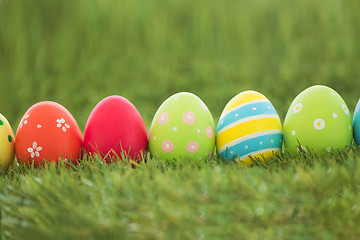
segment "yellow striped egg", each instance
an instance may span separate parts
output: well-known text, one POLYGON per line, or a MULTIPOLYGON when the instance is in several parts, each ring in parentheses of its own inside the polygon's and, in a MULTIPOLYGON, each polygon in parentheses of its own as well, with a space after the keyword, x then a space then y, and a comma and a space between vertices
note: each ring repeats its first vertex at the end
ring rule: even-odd
POLYGON ((283 135, 281 123, 278 115, 275 109, 269 100, 263 95, 255 91, 245 91, 240 93, 230 100, 221 114, 217 127, 216 142, 218 157, 226 159, 233 159, 251 165, 252 161, 250 157, 254 158, 258 158, 264 161, 268 157, 273 156, 274 152, 279 152, 281 148, 283 139, 283 135))

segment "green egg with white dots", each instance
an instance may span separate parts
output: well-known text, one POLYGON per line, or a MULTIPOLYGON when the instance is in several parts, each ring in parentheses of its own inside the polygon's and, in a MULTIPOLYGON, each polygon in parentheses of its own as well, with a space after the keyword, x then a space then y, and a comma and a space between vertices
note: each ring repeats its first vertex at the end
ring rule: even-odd
POLYGON ((345 102, 339 94, 334 90, 328 87, 320 85, 316 85, 308 88, 299 94, 293 101, 289 108, 285 118, 283 127, 284 137, 284 143, 287 150, 294 153, 299 153, 301 150, 307 152, 308 150, 318 152, 342 150, 347 146, 351 144, 353 133, 351 119, 351 115, 345 102))
POLYGON ((203 101, 194 94, 186 92, 181 92, 171 96, 163 102, 157 111, 154 117, 150 128, 149 139, 149 150, 151 155, 159 159, 164 159, 180 161, 186 158, 190 158, 196 160, 202 160, 213 154, 215 143, 215 138, 214 134, 215 128, 214 122, 211 113, 203 101))

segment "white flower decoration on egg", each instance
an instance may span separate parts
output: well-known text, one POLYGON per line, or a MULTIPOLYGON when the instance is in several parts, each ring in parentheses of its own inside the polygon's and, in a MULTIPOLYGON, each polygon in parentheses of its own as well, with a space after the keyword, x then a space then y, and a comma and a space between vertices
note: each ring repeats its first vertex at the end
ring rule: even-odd
POLYGON ((20 124, 20 128, 24 127, 22 126, 28 123, 28 120, 27 119, 29 118, 29 114, 27 114, 22 120, 21 118, 20 124))
POLYGON ((319 118, 319 119, 314 120, 313 124, 315 129, 320 130, 324 128, 325 126, 325 122, 324 120, 319 118))
POLYGON ((58 119, 56 120, 57 124, 57 127, 62 129, 63 132, 67 132, 65 131, 70 128, 70 125, 66 123, 64 118, 60 118, 62 119, 58 119))
POLYGON ((38 148, 37 143, 35 140, 32 145, 33 146, 27 149, 27 150, 30 154, 31 158, 34 158, 35 156, 38 157, 40 156, 40 153, 39 153, 42 149, 43 148, 39 146, 38 148))
POLYGON ((299 103, 295 105, 293 109, 293 113, 297 113, 300 112, 303 106, 303 104, 301 103, 299 103))
POLYGON ((349 115, 349 111, 346 105, 344 104, 342 104, 342 108, 345 113, 345 114, 349 115))

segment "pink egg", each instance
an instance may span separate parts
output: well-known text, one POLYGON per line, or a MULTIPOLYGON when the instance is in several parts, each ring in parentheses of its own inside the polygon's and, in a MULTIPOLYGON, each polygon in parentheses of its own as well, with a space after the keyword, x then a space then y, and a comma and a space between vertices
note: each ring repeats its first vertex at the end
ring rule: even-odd
POLYGON ((85 127, 84 136, 84 147, 87 153, 91 155, 95 154, 99 155, 108 162, 116 160, 119 156, 121 160, 123 156, 131 158, 136 161, 140 161, 142 153, 146 152, 148 143, 146 126, 140 114, 132 103, 123 97, 114 95, 105 98, 97 104, 90 114, 85 127))

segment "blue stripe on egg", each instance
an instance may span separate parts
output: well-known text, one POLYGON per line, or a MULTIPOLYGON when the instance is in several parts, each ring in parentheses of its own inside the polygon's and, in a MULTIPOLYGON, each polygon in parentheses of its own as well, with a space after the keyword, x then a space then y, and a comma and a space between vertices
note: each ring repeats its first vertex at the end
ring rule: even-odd
POLYGON ((259 99, 251 102, 247 103, 240 107, 230 111, 220 119, 217 128, 217 132, 221 131, 222 129, 231 124, 237 121, 247 117, 258 116, 256 115, 272 114, 277 115, 277 113, 275 109, 270 102, 266 100, 261 100, 259 103, 259 99))
POLYGON ((353 121, 353 125, 354 137, 355 141, 359 146, 360 144, 360 99, 359 99, 354 112, 353 121))
POLYGON ((219 156, 221 156, 225 158, 231 158, 233 159, 237 157, 240 152, 240 158, 245 157, 247 157, 249 154, 257 152, 261 150, 272 149, 280 149, 281 147, 283 135, 282 133, 276 133, 274 134, 270 134, 264 135, 257 137, 251 138, 231 146, 219 153, 219 156), (233 154, 230 152, 234 152, 233 154))

